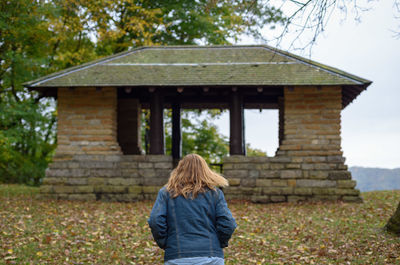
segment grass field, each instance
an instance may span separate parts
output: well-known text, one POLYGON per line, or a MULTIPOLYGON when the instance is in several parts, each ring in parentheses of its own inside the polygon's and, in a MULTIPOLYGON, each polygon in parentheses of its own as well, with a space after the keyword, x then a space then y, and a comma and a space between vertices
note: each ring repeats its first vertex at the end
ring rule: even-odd
MULTIPOLYGON (((382 230, 383 226, 394 211, 400 199, 400 191, 363 192, 364 204, 334 203, 293 204, 285 203, 263 205, 244 202, 228 202, 238 225, 229 246, 225 251, 227 264, 400 264, 400 239, 382 230)), ((163 251, 157 248, 153 241, 146 221, 152 206, 152 202, 120 203, 56 201, 39 199, 36 188, 12 185, 0 185, 0 264, 162 264, 163 251)))

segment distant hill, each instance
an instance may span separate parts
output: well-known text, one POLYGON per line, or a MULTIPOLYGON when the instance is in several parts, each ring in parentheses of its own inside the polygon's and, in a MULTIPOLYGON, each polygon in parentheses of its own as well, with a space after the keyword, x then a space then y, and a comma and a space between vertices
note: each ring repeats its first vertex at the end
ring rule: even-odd
POLYGON ((353 167, 349 167, 349 169, 352 174, 352 178, 358 182, 356 188, 362 192, 366 191, 381 190, 387 190, 400 189, 400 168, 391 169, 379 168, 354 167, 353 167))

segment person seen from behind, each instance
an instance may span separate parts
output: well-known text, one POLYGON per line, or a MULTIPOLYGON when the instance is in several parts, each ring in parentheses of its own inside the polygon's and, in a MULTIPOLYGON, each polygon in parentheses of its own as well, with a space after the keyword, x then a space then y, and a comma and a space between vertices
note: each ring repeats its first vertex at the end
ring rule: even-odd
POLYGON ((237 225, 228 207, 223 192, 218 188, 228 186, 228 182, 225 178, 211 170, 204 159, 196 154, 190 154, 182 158, 178 165, 171 173, 168 182, 159 192, 148 221, 154 239, 159 247, 164 250, 164 265, 197 264, 206 265, 219 265, 224 264, 223 248, 227 247, 230 239, 237 225))

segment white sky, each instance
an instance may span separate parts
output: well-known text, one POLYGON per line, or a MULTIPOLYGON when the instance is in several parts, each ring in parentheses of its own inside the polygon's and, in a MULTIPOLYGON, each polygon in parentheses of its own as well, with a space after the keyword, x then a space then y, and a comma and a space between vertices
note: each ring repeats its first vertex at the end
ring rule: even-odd
MULTIPOLYGON (((393 168, 400 167, 400 39, 395 39, 392 30, 398 29, 400 18, 396 20, 394 16, 392 0, 372 3, 373 9, 362 14, 360 24, 350 17, 343 21, 339 18, 339 13, 334 13, 325 30, 324 34, 320 36, 312 50, 311 59, 340 69, 372 81, 372 85, 342 111, 342 146, 347 165, 352 166, 378 167, 393 168)), ((273 156, 278 145, 278 112, 265 110, 260 113, 256 110, 245 110, 246 140, 251 146, 267 151, 268 156, 273 156)), ((229 136, 229 114, 225 113, 216 123, 223 134, 229 136)), ((253 40, 247 39, 238 44, 255 44, 253 40)), ((281 49, 285 49, 285 40, 281 44, 281 49)), ((294 52, 302 56, 310 57, 306 55, 294 52)))

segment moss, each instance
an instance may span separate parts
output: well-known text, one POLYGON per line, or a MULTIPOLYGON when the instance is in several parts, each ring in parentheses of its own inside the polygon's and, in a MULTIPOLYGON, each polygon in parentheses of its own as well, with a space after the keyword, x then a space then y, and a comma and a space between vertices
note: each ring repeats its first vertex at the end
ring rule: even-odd
POLYGON ((77 72, 47 81, 45 85, 53 87, 72 86, 101 86, 108 85, 112 86, 125 85, 134 85, 138 86, 143 85, 249 85, 340 85, 349 85, 353 84, 350 80, 341 78, 323 71, 319 71, 306 65, 302 64, 276 65, 274 64, 264 64, 254 68, 250 65, 230 65, 186 66, 148 66, 138 65, 102 65, 96 66, 77 72))
POLYGON ((42 87, 89 86, 128 85, 360 85, 365 86, 371 82, 342 71, 287 52, 281 51, 264 45, 256 46, 170 46, 144 47, 114 55, 55 73, 27 83, 24 86, 37 88, 42 87), (131 65, 139 63, 143 64, 150 63, 167 64, 174 63, 188 63, 199 64, 194 66, 161 65, 157 66, 131 65), (250 63, 252 64, 243 64, 229 65, 229 63, 250 63), (224 65, 215 65, 215 63, 228 63, 224 65), (256 64, 261 62, 270 64, 256 64))

